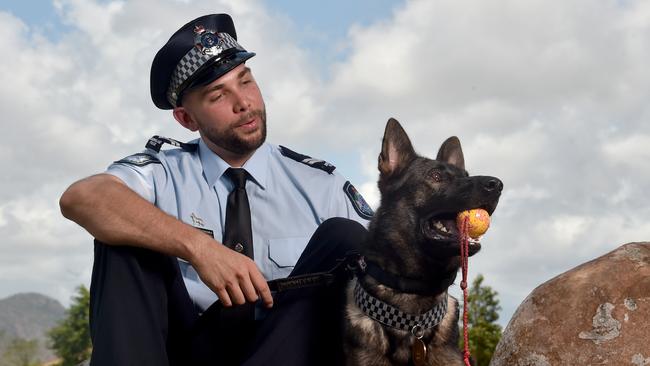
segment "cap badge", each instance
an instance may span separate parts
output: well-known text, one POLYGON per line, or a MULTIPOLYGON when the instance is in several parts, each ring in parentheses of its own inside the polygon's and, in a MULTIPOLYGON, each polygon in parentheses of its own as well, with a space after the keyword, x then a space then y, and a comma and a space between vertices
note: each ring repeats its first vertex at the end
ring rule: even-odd
POLYGON ((211 30, 207 30, 201 25, 196 25, 194 29, 195 37, 195 46, 202 54, 211 56, 215 56, 220 54, 224 50, 222 46, 223 43, 219 34, 211 30))

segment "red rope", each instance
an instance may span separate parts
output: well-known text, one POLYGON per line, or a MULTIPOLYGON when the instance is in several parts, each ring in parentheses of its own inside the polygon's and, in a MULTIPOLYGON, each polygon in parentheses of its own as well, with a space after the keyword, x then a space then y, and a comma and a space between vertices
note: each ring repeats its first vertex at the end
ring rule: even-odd
POLYGON ((462 280, 460 286, 463 291, 463 326, 464 348, 464 360, 465 366, 471 366, 470 361, 469 341, 468 330, 468 300, 467 279, 468 267, 469 245, 469 217, 465 217, 462 222, 460 229, 461 266, 462 270, 462 280))

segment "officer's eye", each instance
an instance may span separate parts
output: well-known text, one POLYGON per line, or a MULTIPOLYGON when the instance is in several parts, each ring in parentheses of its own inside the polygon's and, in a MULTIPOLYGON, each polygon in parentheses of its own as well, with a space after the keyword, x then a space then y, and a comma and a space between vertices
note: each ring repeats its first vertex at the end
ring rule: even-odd
POLYGON ((219 93, 220 94, 214 94, 210 96, 209 100, 210 102, 214 102, 219 101, 222 97, 223 94, 219 93))

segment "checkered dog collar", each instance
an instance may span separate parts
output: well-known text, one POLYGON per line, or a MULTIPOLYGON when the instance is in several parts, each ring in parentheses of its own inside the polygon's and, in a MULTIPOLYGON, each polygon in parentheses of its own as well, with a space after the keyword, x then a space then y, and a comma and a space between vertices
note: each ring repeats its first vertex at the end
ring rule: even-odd
POLYGON ((243 47, 237 43, 235 39, 227 33, 219 33, 211 30, 207 30, 201 26, 196 26, 194 30, 195 36, 195 46, 191 48, 179 62, 172 74, 167 94, 167 99, 173 107, 177 106, 179 94, 183 88, 193 76, 199 74, 199 70, 217 62, 227 55, 231 55, 235 52, 240 51, 245 51, 243 47))
POLYGON ((360 283, 358 279, 355 279, 356 282, 354 290, 354 296, 356 305, 367 315, 371 318, 387 326, 404 331, 411 331, 417 327, 424 330, 434 327, 441 322, 445 315, 447 310, 447 296, 426 313, 415 315, 403 312, 395 307, 385 303, 369 294, 366 291, 360 283))

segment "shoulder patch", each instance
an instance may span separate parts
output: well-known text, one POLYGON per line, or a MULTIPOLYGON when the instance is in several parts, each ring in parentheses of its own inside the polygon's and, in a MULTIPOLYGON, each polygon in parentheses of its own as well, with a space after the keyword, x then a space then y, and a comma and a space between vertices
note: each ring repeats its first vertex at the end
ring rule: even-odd
POLYGON ((311 158, 310 156, 304 155, 296 152, 290 149, 280 145, 279 147, 282 155, 291 159, 299 162, 309 166, 315 168, 322 170, 328 173, 328 174, 332 174, 336 167, 333 165, 323 160, 311 158))
POLYGON ((152 163, 157 164, 161 164, 159 159, 149 154, 145 153, 138 153, 131 155, 114 162, 119 163, 139 166, 141 167, 152 163))
POLYGON ((183 150, 190 151, 194 151, 198 148, 198 144, 194 143, 185 143, 172 139, 156 135, 150 138, 144 148, 150 149, 156 152, 160 152, 162 145, 166 143, 176 147, 182 148, 183 150))
POLYGON ((343 189, 353 206, 358 215, 363 218, 369 220, 373 217, 374 213, 372 209, 365 200, 355 187, 348 181, 345 182, 343 189))

